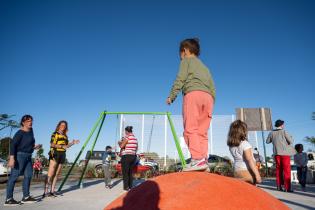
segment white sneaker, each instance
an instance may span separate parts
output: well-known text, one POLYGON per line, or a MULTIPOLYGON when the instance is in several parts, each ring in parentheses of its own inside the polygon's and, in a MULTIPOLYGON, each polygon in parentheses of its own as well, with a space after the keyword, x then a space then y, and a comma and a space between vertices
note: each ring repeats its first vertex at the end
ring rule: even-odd
POLYGON ((206 168, 210 169, 209 168, 205 160, 206 159, 196 160, 192 159, 190 165, 186 165, 186 166, 183 170, 184 172, 193 171, 204 171, 208 169, 206 168))

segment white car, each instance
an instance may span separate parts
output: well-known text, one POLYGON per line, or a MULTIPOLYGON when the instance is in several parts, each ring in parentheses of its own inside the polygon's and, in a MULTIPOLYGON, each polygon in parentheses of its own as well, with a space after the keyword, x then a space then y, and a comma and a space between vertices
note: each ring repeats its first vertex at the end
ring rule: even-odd
POLYGON ((313 168, 314 171, 315 167, 315 152, 307 152, 308 158, 308 165, 307 163, 308 168, 313 168))
POLYGON ((0 158, 0 182, 6 181, 8 177, 9 173, 10 175, 10 170, 7 166, 7 161, 0 158))

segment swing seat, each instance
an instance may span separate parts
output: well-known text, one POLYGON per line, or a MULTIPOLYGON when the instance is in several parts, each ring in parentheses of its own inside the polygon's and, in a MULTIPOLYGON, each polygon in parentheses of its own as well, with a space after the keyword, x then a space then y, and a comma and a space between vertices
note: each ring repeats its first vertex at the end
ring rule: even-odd
MULTIPOLYGON (((133 173, 142 173, 147 171, 151 169, 151 167, 146 165, 137 165, 133 167, 133 173)), ((116 164, 115 168, 117 172, 121 174, 122 172, 122 168, 121 163, 117 163, 119 164, 116 164)))

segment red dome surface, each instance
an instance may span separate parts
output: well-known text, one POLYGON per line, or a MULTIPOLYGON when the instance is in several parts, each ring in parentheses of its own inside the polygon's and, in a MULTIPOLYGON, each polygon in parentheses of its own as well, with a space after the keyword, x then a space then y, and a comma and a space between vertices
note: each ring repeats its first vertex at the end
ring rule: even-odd
POLYGON ((164 210, 191 210, 196 209, 200 210, 211 209, 215 209, 226 210, 224 209, 239 210, 249 209, 274 210, 289 209, 287 206, 277 199, 259 188, 236 179, 209 173, 203 172, 182 172, 180 173, 174 173, 161 176, 155 178, 147 181, 119 197, 106 207, 105 210, 120 210, 124 209, 129 210, 155 210, 159 209, 164 210))

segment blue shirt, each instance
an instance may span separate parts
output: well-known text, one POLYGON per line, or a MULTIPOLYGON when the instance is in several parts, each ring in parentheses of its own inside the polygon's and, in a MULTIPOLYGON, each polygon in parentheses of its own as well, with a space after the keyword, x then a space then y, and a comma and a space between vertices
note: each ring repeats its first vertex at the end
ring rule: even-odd
POLYGON ((109 165, 111 161, 112 158, 114 158, 114 156, 113 152, 104 151, 106 152, 104 154, 103 152, 102 163, 105 165, 109 165))
POLYGON ((33 153, 35 144, 35 140, 32 128, 30 131, 26 132, 22 130, 17 131, 13 138, 13 139, 10 144, 10 155, 16 156, 17 152, 33 153))

